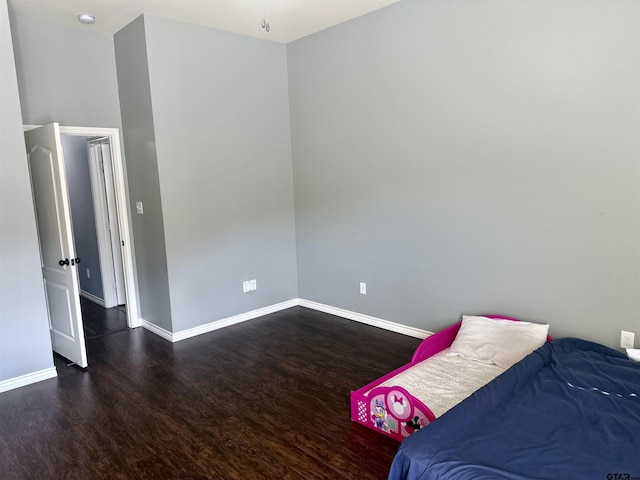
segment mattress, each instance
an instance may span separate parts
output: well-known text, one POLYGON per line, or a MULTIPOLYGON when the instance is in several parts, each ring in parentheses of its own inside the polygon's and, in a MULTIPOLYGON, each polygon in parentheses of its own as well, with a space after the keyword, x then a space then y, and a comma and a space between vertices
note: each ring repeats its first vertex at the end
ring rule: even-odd
POLYGON ((449 348, 446 349, 419 363, 378 385, 375 387, 388 386, 398 386, 405 389, 430 408, 435 417, 439 417, 483 386, 505 371, 502 367, 491 364, 483 363, 451 353, 449 348))

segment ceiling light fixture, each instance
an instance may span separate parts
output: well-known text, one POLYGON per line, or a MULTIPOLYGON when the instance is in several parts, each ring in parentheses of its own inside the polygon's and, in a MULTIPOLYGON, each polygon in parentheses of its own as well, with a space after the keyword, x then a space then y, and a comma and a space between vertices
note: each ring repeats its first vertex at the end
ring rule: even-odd
POLYGON ((95 16, 88 14, 79 14, 78 17, 79 22, 85 24, 89 25, 95 23, 95 16))

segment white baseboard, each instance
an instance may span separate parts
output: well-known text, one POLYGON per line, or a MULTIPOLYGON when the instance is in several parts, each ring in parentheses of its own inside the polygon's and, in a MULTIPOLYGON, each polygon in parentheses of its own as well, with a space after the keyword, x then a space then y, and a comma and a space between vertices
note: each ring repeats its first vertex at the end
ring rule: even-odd
POLYGON ((140 319, 140 326, 161 337, 173 343, 173 334, 167 330, 154 324, 143 319, 140 319))
POLYGON ((49 368, 6 380, 0 382, 0 393, 41 381, 57 377, 57 371, 55 367, 51 367, 49 368))
POLYGON ((256 318, 296 306, 301 306, 380 328, 390 331, 421 339, 431 336, 432 332, 408 326, 347 310, 311 301, 298 298, 223 319, 192 328, 173 333, 143 319, 140 319, 142 327, 171 342, 176 342, 256 318))
POLYGON ((88 292, 81 290, 80 292, 80 296, 85 298, 101 306, 106 308, 106 304, 105 304, 104 300, 88 292))
POLYGON ((298 304, 301 306, 326 313, 380 328, 390 331, 421 339, 423 339, 433 334, 432 332, 370 316, 347 310, 342 309, 303 299, 298 299, 298 304))
POLYGON ((171 342, 176 342, 239 323, 257 318, 272 313, 296 306, 298 305, 298 299, 291 300, 254 310, 241 314, 212 322, 192 328, 172 333, 145 320, 141 320, 141 326, 171 342))
POLYGON ((265 307, 224 319, 216 321, 189 329, 180 331, 173 334, 173 341, 175 342, 213 331, 222 328, 253 319, 272 313, 296 306, 298 305, 298 300, 294 299, 265 307))

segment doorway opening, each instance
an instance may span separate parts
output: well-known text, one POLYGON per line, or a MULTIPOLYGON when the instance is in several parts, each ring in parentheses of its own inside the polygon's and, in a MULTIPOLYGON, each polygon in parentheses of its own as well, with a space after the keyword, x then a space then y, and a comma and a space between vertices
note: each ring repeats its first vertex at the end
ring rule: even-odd
POLYGON ((85 338, 89 339, 127 329, 126 297, 121 247, 122 241, 118 224, 112 163, 111 145, 108 137, 102 136, 96 137, 64 134, 61 130, 61 138, 69 196, 73 232, 76 254, 83 261, 78 270, 81 309, 85 338))

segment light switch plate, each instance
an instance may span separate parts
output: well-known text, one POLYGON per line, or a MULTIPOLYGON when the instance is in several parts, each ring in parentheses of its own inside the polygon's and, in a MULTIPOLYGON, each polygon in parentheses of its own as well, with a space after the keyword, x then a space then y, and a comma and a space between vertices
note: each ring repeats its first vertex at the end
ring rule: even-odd
POLYGON ((141 201, 137 201, 139 202, 136 202, 136 210, 137 214, 138 214, 142 215, 144 213, 143 204, 141 201))

